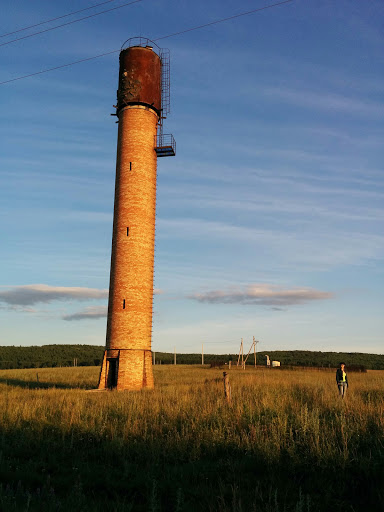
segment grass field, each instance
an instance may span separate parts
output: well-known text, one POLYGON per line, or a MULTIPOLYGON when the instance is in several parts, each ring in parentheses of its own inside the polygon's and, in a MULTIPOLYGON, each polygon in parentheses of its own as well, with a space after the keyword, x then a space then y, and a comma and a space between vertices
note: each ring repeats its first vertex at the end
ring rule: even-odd
POLYGON ((98 377, 98 367, 0 371, 0 511, 163 511, 232 511, 283 512, 384 511, 384 371, 370 371, 366 374, 349 374, 350 386, 346 400, 338 399, 334 372, 236 369, 229 370, 232 393, 232 404, 225 403, 221 370, 189 366, 162 366, 154 367, 156 391, 134 392, 94 392, 98 377))

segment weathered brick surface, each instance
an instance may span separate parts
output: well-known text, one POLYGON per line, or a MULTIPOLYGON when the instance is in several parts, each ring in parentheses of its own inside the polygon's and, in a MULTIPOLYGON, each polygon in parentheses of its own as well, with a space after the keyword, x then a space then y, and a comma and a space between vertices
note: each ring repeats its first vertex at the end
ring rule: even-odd
POLYGON ((106 357, 119 357, 117 389, 129 389, 152 388, 154 384, 152 369, 151 342, 153 289, 156 189, 156 179, 157 157, 154 149, 158 119, 157 115, 152 109, 138 105, 125 107, 119 114, 119 125, 117 155, 114 219, 107 330, 106 351, 100 376, 99 389, 104 388, 108 366, 106 357))
POLYGON ((101 369, 100 373, 98 389, 105 389, 106 385, 106 362, 106 350, 104 353, 101 369))

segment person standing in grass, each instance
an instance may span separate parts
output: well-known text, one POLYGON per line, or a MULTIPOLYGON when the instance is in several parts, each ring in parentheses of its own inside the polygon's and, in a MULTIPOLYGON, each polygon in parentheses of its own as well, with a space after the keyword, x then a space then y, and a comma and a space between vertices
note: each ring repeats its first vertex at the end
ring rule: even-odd
POLYGON ((347 375, 345 371, 345 363, 342 362, 336 372, 336 381, 338 386, 339 394, 343 400, 345 398, 346 392, 348 385, 348 380, 347 375))

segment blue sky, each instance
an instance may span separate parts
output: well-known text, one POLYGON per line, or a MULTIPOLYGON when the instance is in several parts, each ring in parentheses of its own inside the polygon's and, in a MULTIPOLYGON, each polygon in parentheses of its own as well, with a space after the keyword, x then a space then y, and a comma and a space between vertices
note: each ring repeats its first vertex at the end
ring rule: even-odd
MULTIPOLYGON (((383 353, 384 255, 383 221, 384 205, 383 151, 384 105, 383 85, 384 9, 383 2, 294 0, 290 3, 158 42, 171 51, 171 113, 164 128, 177 139, 177 157, 158 160, 158 174, 153 351, 199 352, 203 342, 206 352, 226 353, 238 351, 241 338, 249 346, 254 335, 259 341, 258 350, 301 349, 331 351, 383 353)), ((111 55, 56 71, 1 85, 0 136, 1 158, 0 214, 1 218, 0 345, 24 345, 56 343, 104 344, 111 241, 117 129, 112 112, 117 90, 118 52, 111 55)), ((0 82, 118 49, 126 39, 139 35, 152 39, 268 5, 260 1, 147 0, 34 37, 7 44, 11 39, 125 3, 116 0, 82 14, 0 39, 0 82)), ((7 0, 2 3, 1 34, 93 5, 86 0, 60 2, 7 0)))

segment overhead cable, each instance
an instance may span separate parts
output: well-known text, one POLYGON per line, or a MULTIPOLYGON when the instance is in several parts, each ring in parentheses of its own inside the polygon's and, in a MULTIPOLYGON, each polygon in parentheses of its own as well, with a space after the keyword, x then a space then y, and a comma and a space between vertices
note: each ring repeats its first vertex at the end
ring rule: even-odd
POLYGON ((192 31, 204 28, 213 25, 221 23, 240 17, 250 15, 256 12, 264 10, 294 1, 295 0, 285 0, 278 3, 272 4, 266 6, 242 13, 218 20, 198 26, 178 32, 173 33, 153 40, 156 41, 172 37, 186 33, 192 31))
POLYGON ((0 47, 11 44, 18 41, 29 38, 34 37, 43 33, 55 30, 62 27, 66 26, 98 16, 136 3, 142 2, 144 0, 133 0, 133 1, 103 11, 74 20, 52 27, 46 29, 27 35, 11 40, 0 44, 0 47))
POLYGON ((18 77, 1 82, 0 81, 0 85, 16 81, 35 76, 41 74, 47 73, 52 71, 71 66, 77 64, 92 60, 105 56, 115 53, 120 52, 120 49, 116 50, 115 50, 94 56, 82 59, 77 61, 62 65, 51 68, 36 72, 26 75, 18 77))
MULTIPOLYGON (((183 34, 189 32, 200 29, 227 21, 243 16, 250 15, 258 11, 260 11, 286 4, 295 1, 293 0, 286 0, 281 2, 273 4, 268 5, 261 8, 256 9, 218 20, 202 25, 194 27, 178 32, 156 38, 154 41, 157 41, 168 38, 183 34)), ((0 82, 0 86, 1 85, 24 79, 41 74, 47 73, 56 70, 85 62, 109 55, 115 53, 120 52, 121 48, 104 53, 100 54, 62 65, 36 72, 21 76, 11 79, 0 82)), ((141 0, 135 0, 138 1, 143 1, 141 0)))
POLYGON ((108 3, 115 1, 116 0, 107 0, 105 1, 76 11, 70 12, 70 13, 53 18, 31 25, 0 35, 0 39, 1 38, 17 33, 45 24, 62 19, 66 17, 95 8, 108 3))

